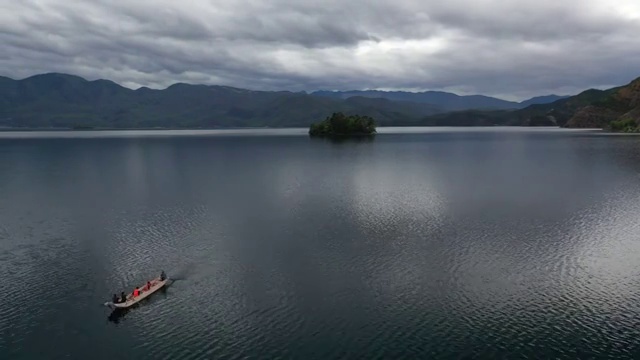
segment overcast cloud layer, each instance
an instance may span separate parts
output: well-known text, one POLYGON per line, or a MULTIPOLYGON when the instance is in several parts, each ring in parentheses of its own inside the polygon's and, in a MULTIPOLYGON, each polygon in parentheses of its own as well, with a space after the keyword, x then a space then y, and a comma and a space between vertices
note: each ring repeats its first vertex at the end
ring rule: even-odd
POLYGON ((516 99, 551 93, 569 94, 593 87, 601 88, 625 84, 640 75, 640 1, 636 0, 352 0, 325 0, 316 2, 303 0, 104 0, 82 1, 60 0, 2 0, 0 4, 0 74, 17 79, 44 72, 60 72, 76 74, 89 79, 106 78, 132 88, 143 86, 162 88, 176 82, 215 84, 267 90, 367 89, 444 90, 464 94, 478 93, 516 99))

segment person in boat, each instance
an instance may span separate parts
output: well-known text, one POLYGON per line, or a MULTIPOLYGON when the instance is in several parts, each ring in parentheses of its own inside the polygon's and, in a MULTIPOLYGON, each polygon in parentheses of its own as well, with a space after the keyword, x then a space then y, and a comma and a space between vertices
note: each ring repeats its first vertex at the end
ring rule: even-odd
POLYGON ((152 285, 150 284, 152 283, 148 281, 146 285, 145 291, 151 290, 150 289, 152 285))
POLYGON ((125 292, 123 292, 125 291, 121 292, 121 298, 120 302, 122 303, 126 303, 127 300, 125 292))
POLYGON ((166 275, 164 271, 164 269, 161 273, 160 278, 161 281, 164 281, 166 279, 166 275))
POLYGON ((114 293, 112 298, 112 302, 115 304, 119 303, 119 299, 115 293, 114 293))
POLYGON ((140 292, 139 288, 137 286, 133 292, 133 296, 134 298, 138 296, 139 296, 140 292))

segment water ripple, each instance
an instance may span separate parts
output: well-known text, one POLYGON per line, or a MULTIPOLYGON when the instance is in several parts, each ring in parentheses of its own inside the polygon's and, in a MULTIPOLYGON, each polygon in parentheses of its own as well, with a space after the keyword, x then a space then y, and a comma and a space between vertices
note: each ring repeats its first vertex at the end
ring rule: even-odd
POLYGON ((0 155, 0 269, 5 275, 0 286, 0 346, 0 357, 14 359, 50 358, 227 359, 280 358, 304 359, 473 358, 633 358, 637 351, 640 298, 639 235, 640 191, 636 146, 622 140, 527 132, 473 131, 467 130, 402 135, 385 134, 372 143, 336 144, 310 142, 304 137, 237 137, 169 138, 22 139, 0 155), (103 304, 111 294, 137 286, 163 269, 176 281, 132 310, 113 316, 103 304))

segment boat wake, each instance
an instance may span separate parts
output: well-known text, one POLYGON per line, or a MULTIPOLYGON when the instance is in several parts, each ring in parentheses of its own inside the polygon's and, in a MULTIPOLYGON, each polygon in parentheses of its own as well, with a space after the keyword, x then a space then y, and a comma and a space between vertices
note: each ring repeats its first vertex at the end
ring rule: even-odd
POLYGON ((107 320, 114 323, 114 324, 118 324, 130 310, 131 309, 114 308, 107 318, 107 320))
POLYGON ((171 281, 176 281, 183 280, 187 279, 193 270, 193 264, 190 264, 180 269, 177 269, 174 273, 173 271, 171 272, 172 276, 170 278, 171 281))

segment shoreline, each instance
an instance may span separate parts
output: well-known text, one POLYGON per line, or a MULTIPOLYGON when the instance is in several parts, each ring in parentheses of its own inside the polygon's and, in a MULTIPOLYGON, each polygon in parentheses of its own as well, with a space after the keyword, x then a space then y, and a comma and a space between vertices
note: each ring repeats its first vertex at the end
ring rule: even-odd
MULTIPOLYGON (((5 132, 89 132, 112 131, 211 131, 234 130, 266 130, 289 129, 308 129, 300 126, 296 127, 265 127, 223 127, 201 128, 173 127, 151 127, 129 128, 84 128, 80 129, 68 128, 38 128, 0 127, 0 133, 5 132)), ((470 128, 486 129, 491 128, 530 129, 554 129, 574 131, 600 131, 615 134, 640 134, 636 133, 614 132, 600 128, 569 128, 557 126, 497 126, 493 125, 485 126, 431 126, 409 125, 405 126, 401 125, 393 125, 389 126, 376 126, 383 129, 398 128, 404 128, 408 129, 415 128, 451 129, 470 128)), ((334 136, 372 136, 376 134, 360 134, 354 135, 348 134, 334 136)), ((335 135, 322 135, 325 136, 333 136, 335 135)))
POLYGON ((80 132, 103 131, 143 131, 155 130, 160 131, 165 130, 169 131, 184 130, 192 131, 199 130, 240 130, 245 129, 249 130, 262 129, 279 129, 274 127, 230 127, 208 128, 173 128, 169 127, 129 128, 84 128, 80 129, 68 128, 28 128, 6 127, 0 127, 0 132, 59 132, 63 131, 68 132, 80 132))

